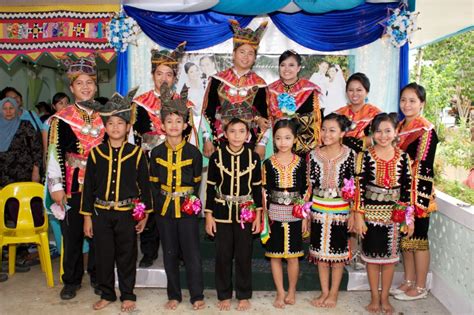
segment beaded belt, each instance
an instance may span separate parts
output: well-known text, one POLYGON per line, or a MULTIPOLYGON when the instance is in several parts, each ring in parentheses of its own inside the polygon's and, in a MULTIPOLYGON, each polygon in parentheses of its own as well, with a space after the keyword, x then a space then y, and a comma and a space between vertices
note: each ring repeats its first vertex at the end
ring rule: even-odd
POLYGON ((313 189, 313 195, 323 198, 336 198, 341 197, 340 190, 339 188, 334 188, 320 189, 317 188, 313 189))
POLYGON ((96 198, 95 203, 95 204, 100 206, 105 207, 111 208, 128 206, 132 204, 133 203, 133 199, 131 198, 123 200, 117 202, 113 201, 105 201, 98 198, 96 198))
POLYGON ((301 219, 294 217, 292 213, 293 207, 293 205, 285 205, 270 203, 268 213, 269 218, 273 221, 284 222, 291 222, 300 221, 301 219))
POLYGON ((299 192, 278 191, 270 191, 270 196, 271 202, 278 203, 276 204, 288 205, 292 204, 294 199, 302 196, 300 194, 299 192))
POLYGON ((393 189, 388 189, 370 185, 368 185, 366 189, 365 196, 366 198, 374 201, 376 200, 380 202, 385 201, 397 201, 400 197, 400 190, 399 188, 393 189))
POLYGON ((195 189, 191 188, 189 190, 177 192, 169 192, 162 189, 161 190, 161 194, 165 196, 171 197, 173 199, 180 197, 184 197, 190 195, 195 191, 193 190, 195 189))
POLYGON ((250 195, 239 196, 235 196, 225 195, 219 192, 216 193, 217 198, 225 201, 228 202, 244 203, 244 202, 252 200, 252 196, 250 195))

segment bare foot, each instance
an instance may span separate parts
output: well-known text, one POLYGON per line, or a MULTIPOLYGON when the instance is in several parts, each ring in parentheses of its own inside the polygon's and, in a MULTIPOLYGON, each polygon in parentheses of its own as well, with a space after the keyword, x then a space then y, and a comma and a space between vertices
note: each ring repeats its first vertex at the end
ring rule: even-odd
POLYGON ((376 295, 378 296, 374 297, 376 296, 372 296, 370 304, 368 304, 365 309, 371 313, 376 313, 380 312, 381 309, 380 304, 380 296, 376 295))
POLYGON ((179 303, 179 301, 175 300, 170 300, 164 305, 165 309, 172 310, 176 310, 179 303))
POLYGON ((248 299, 242 299, 244 300, 239 300, 238 305, 237 304, 236 310, 241 311, 248 311, 246 310, 250 309, 251 305, 248 299))
POLYGON ((390 304, 388 296, 385 300, 385 298, 382 298, 381 302, 382 312, 385 314, 389 314, 389 315, 393 314, 394 310, 393 306, 390 304))
POLYGON ((402 291, 407 292, 411 287, 412 289, 412 285, 411 282, 403 282, 397 289, 401 290, 402 291))
POLYGON ((229 299, 225 300, 220 300, 217 304, 217 306, 220 311, 229 311, 231 306, 231 300, 229 299))
POLYGON ((102 299, 93 304, 92 308, 95 310, 100 310, 104 308, 113 302, 102 299))
POLYGON ((273 305, 275 308, 279 308, 281 309, 285 307, 285 305, 284 292, 278 293, 277 291, 277 294, 273 303, 273 305))
POLYGON ((294 305, 296 300, 296 292, 292 290, 289 290, 284 300, 285 304, 292 305, 294 305))
POLYGON ((328 297, 329 293, 327 292, 321 292, 320 296, 316 298, 314 298, 311 302, 312 305, 316 307, 323 307, 323 303, 326 298, 328 297))
POLYGON ((198 300, 193 303, 193 310, 200 310, 205 308, 205 302, 202 300, 198 300))
POLYGON ((136 309, 136 305, 135 301, 128 300, 124 300, 122 303, 121 307, 121 311, 124 312, 131 312, 135 310, 136 309))
POLYGON ((330 292, 327 298, 324 300, 323 305, 328 308, 333 308, 336 306, 338 297, 338 292, 334 293, 330 292))

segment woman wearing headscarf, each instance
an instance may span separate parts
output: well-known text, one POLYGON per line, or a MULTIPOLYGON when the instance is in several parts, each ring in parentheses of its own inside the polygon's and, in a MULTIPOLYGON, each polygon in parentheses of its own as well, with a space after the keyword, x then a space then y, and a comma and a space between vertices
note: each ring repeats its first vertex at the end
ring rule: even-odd
MULTIPOLYGON (((0 163, 0 189, 11 183, 20 182, 40 182, 39 166, 42 161, 42 148, 38 133, 29 121, 21 120, 19 106, 15 99, 8 97, 0 101, 0 163)), ((5 209, 5 224, 8 226, 16 226, 18 216, 19 202, 15 199, 9 199, 6 204, 5 209)), ((41 201, 32 203, 33 217, 35 226, 42 225, 44 218, 42 214, 42 206, 41 201)))

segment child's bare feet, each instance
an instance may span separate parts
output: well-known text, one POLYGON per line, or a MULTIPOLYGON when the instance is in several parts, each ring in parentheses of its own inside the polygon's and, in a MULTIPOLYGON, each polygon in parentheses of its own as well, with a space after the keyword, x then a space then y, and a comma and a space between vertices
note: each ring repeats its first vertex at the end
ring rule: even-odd
POLYGON ((371 299, 371 303, 366 306, 366 310, 370 312, 371 313, 376 313, 380 312, 381 309, 380 304, 380 296, 378 295, 376 296, 372 296, 371 299))
POLYGON ((336 306, 338 297, 338 292, 332 293, 334 292, 329 292, 329 294, 327 298, 325 299, 323 303, 324 307, 333 308, 336 306))
POLYGON ((393 306, 390 304, 388 296, 387 298, 382 298, 381 301, 382 312, 385 314, 389 314, 389 315, 393 314, 394 310, 393 306))
POLYGON ((177 300, 170 300, 164 305, 165 309, 172 310, 176 310, 179 303, 179 301, 177 300))
POLYGON ((276 308, 280 308, 280 309, 285 307, 285 303, 284 292, 277 292, 277 294, 273 303, 273 306, 276 308))
POLYGON ((251 306, 250 301, 247 299, 242 299, 241 301, 240 299, 236 308, 236 310, 241 311, 247 311, 251 306))
POLYGON ((320 296, 316 298, 314 298, 311 302, 312 305, 316 307, 323 307, 323 303, 326 298, 328 297, 329 293, 327 292, 321 292, 320 296))
POLYGON ((231 306, 231 300, 229 299, 225 299, 227 300, 222 300, 218 301, 217 306, 220 311, 229 311, 231 306))
POLYGON ((124 300, 122 303, 121 307, 121 311, 124 312, 131 312, 135 310, 136 309, 136 305, 135 301, 128 300, 124 300))
POLYGON ((202 300, 198 300, 193 303, 193 310, 200 310, 205 308, 205 302, 202 300))
POLYGON ((284 300, 285 304, 292 305, 294 305, 296 300, 296 292, 293 290, 288 290, 288 292, 284 300))
POLYGON ((93 304, 93 306, 92 306, 94 310, 100 310, 104 308, 113 302, 103 299, 100 300, 93 304))

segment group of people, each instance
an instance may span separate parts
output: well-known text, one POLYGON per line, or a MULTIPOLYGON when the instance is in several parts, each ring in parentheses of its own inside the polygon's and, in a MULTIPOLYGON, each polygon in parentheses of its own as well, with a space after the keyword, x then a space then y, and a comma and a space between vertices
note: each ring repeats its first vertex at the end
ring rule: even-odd
MULTIPOLYGON (((309 260, 317 266, 322 292, 311 303, 317 307, 335 307, 344 266, 351 260, 353 249, 349 234, 358 234, 362 239, 362 260, 366 263, 371 295, 368 311, 394 313, 388 297, 391 293, 400 300, 412 300, 427 297, 426 278, 429 265, 428 229, 430 212, 434 211, 433 164, 437 141, 433 125, 420 116, 426 97, 423 87, 413 82, 401 90, 400 108, 405 118, 398 123, 397 115, 384 113, 377 107, 365 102, 371 86, 369 80, 363 73, 354 73, 346 82, 347 105, 329 113, 320 104, 321 90, 316 84, 298 76, 302 63, 301 55, 292 50, 285 51, 279 58, 279 80, 269 85, 252 70, 260 41, 266 26, 264 22, 254 31, 231 21, 234 36, 233 67, 210 76, 203 101, 200 122, 195 124, 195 113, 185 87, 179 95, 171 89, 177 80, 179 62, 184 52, 185 42, 171 52, 153 50, 151 60, 154 89, 137 97, 134 90, 126 96, 114 94, 105 105, 93 100, 96 89, 96 69, 92 60, 81 59, 71 65, 68 71, 73 103, 52 116, 49 121, 46 180, 52 211, 60 221, 63 240, 63 288, 59 296, 65 300, 74 298, 81 285, 84 270, 82 250, 85 235, 90 243, 88 271, 95 291, 101 297, 92 307, 98 311, 116 300, 114 269, 116 263, 123 311, 131 311, 136 308, 134 291, 137 256, 137 234, 141 234, 142 267, 149 267, 157 256, 159 241, 162 245, 168 296, 167 309, 176 309, 182 300, 179 273, 180 260, 184 261, 192 306, 195 310, 205 308, 202 264, 199 249, 199 212, 205 212, 205 230, 215 241, 215 283, 219 310, 230 310, 234 288, 238 311, 249 310, 252 293, 252 246, 255 235, 260 234, 270 261, 277 294, 273 305, 279 309, 295 303, 300 258, 304 256, 303 236, 310 237, 309 260), (395 265, 402 249, 406 280, 396 289, 391 288, 395 265), (282 259, 287 261, 288 289, 283 286, 282 259), (233 283, 233 264, 237 275, 233 283), (379 274, 383 290, 379 291, 379 274), (205 202, 197 196, 205 194, 205 202), (205 158, 209 165, 203 168, 205 158)), ((10 112, 15 102, 8 99, 2 102, 1 124, 19 124, 10 112)), ((10 136, 3 139, 1 149, 8 149, 10 136)))

